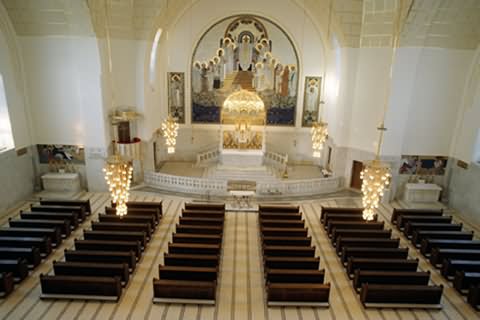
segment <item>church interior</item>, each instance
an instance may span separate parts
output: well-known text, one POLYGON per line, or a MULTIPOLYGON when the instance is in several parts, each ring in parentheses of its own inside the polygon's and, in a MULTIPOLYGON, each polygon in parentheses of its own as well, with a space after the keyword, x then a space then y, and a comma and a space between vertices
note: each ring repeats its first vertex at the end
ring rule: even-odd
POLYGON ((410 319, 480 319, 480 0, 0 0, 0 285, 0 319, 336 319, 341 320, 410 319))

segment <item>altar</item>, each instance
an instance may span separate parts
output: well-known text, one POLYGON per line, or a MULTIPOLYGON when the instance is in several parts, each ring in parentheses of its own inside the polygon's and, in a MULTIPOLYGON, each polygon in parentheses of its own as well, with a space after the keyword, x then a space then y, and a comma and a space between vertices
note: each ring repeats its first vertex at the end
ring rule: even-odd
POLYGON ((263 150, 235 149, 222 149, 220 155, 220 161, 223 166, 236 167, 259 167, 263 165, 263 157, 264 155, 263 150))
POLYGON ((438 202, 442 188, 436 184, 424 183, 407 183, 405 187, 405 195, 404 200, 408 202, 438 202))

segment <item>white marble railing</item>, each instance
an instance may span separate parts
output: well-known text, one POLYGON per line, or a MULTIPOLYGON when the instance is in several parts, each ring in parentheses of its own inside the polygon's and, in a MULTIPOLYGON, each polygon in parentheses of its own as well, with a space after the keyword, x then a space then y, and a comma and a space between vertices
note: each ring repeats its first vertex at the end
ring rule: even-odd
POLYGON ((220 151, 217 146, 217 148, 213 148, 203 152, 197 154, 197 157, 196 166, 206 166, 210 164, 218 162, 220 157, 220 151))
POLYGON ((264 164, 267 166, 273 168, 278 177, 281 177, 285 171, 288 163, 288 154, 282 154, 270 151, 266 151, 264 154, 264 164))
MULTIPOLYGON (((220 180, 179 176, 171 175, 148 171, 145 172, 144 181, 146 185, 158 189, 190 194, 211 195, 227 195, 227 180, 220 180)), ((338 191, 341 187, 341 178, 336 177, 330 178, 307 179, 301 180, 285 180, 277 182, 265 182, 257 181, 256 192, 257 196, 274 195, 299 196, 331 193, 338 191)))
POLYGON ((338 191, 341 187, 341 178, 337 177, 332 177, 330 178, 304 179, 302 180, 286 180, 278 182, 269 182, 265 183, 261 182, 257 182, 257 195, 285 195, 290 196, 324 194, 338 191))
POLYGON ((215 195, 223 195, 227 194, 227 180, 219 180, 170 175, 151 171, 146 171, 144 175, 144 183, 151 187, 164 190, 192 194, 215 195))

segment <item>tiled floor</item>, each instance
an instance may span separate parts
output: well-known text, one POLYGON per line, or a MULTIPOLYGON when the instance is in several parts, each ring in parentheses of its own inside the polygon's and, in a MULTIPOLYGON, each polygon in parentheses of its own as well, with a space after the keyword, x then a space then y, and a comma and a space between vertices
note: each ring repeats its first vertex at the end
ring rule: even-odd
MULTIPOLYGON (((263 280, 263 271, 260 256, 259 227, 256 213, 236 212, 227 212, 226 217, 220 279, 216 306, 212 307, 180 304, 152 304, 152 279, 158 276, 158 265, 162 263, 164 253, 170 240, 180 209, 188 199, 145 192, 134 192, 132 198, 136 200, 164 200, 164 216, 120 301, 116 303, 89 302, 68 300, 40 300, 39 274, 50 272, 53 260, 60 260, 63 256, 63 249, 72 247, 74 237, 79 237, 82 233, 81 228, 77 229, 72 236, 43 263, 5 300, 0 300, 0 319, 218 319, 350 319, 476 319, 480 317, 464 300, 414 248, 393 228, 394 235, 400 237, 402 246, 409 246, 411 257, 419 257, 421 269, 432 271, 432 281, 436 284, 442 284, 446 287, 442 301, 444 308, 438 311, 405 309, 401 310, 385 309, 363 309, 319 221, 320 205, 339 206, 356 206, 360 204, 358 198, 338 198, 298 201, 293 203, 300 204, 318 255, 321 259, 321 268, 326 268, 326 281, 331 282, 330 308, 292 307, 266 307, 263 280)), ((103 193, 79 194, 83 198, 90 197, 95 214, 100 213, 109 200, 108 195, 103 193)), ((386 220, 386 227, 391 227, 388 221, 392 206, 382 206, 380 212, 381 219, 386 220)), ((21 207, 26 207, 29 203, 25 203, 10 212, 14 216, 21 207)), ((1 225, 7 221, 7 215, 0 219, 1 225)), ((406 206, 406 203, 394 203, 393 206, 406 206)), ((82 228, 89 227, 88 221, 83 224, 82 228)))

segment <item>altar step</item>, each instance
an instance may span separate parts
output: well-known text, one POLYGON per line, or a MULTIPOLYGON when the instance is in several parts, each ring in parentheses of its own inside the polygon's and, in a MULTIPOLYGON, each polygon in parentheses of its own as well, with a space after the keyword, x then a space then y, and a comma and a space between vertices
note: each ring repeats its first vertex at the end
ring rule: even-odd
POLYGON ((269 182, 277 182, 278 179, 270 168, 263 166, 245 168, 245 167, 228 166, 222 165, 217 165, 206 168, 204 172, 204 177, 207 178, 223 180, 241 180, 269 182))

